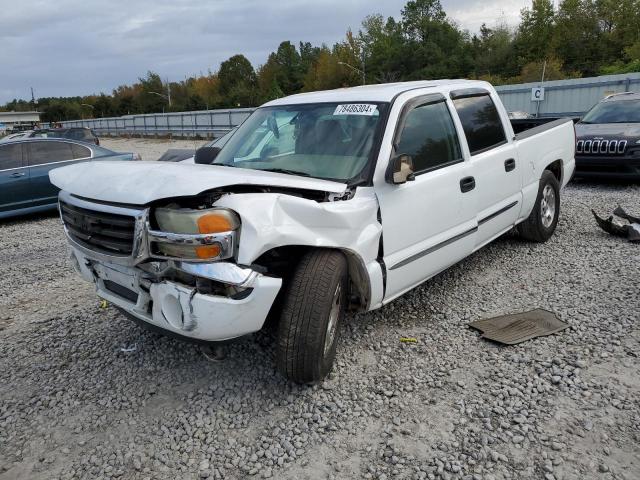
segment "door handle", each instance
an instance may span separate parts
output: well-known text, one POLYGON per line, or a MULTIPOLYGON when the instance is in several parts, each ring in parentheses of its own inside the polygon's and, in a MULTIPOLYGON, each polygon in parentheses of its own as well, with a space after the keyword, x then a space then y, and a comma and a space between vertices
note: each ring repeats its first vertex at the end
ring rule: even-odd
POLYGON ((515 169, 516 167, 516 163, 515 159, 511 158, 504 161, 505 172, 509 172, 515 169))
POLYGON ((470 176, 468 177, 464 177, 464 178, 460 180, 460 188, 462 193, 465 193, 470 191, 474 189, 475 187, 475 181, 474 177, 470 176))
POLYGON ((11 174, 11 177, 16 178, 25 176, 25 173, 23 172, 15 172, 11 174))

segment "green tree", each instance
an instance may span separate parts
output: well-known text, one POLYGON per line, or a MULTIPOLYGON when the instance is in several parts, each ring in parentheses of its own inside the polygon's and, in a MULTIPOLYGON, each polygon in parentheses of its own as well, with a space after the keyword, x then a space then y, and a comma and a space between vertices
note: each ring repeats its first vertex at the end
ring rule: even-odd
POLYGON ((560 3, 555 20, 555 26, 551 47, 558 59, 563 62, 565 71, 575 71, 587 76, 596 74, 603 60, 602 35, 600 29, 596 6, 594 0, 565 0, 560 3))
POLYGON ((256 87, 257 81, 255 72, 253 67, 249 61, 245 56, 239 54, 231 57, 222 63, 218 75, 220 86, 220 93, 226 106, 243 107, 253 106, 257 96, 256 87))
POLYGON ((538 61, 543 60, 553 54, 552 47, 552 40, 554 29, 555 14, 551 0, 533 0, 531 9, 526 8, 521 11, 521 22, 518 28, 514 46, 518 60, 519 65, 522 66, 533 61, 538 61))
POLYGON ((505 24, 499 25, 494 28, 490 28, 483 24, 480 29, 479 35, 474 35, 471 40, 471 46, 473 58, 473 67, 474 75, 478 77, 485 77, 494 79, 499 79, 500 84, 503 78, 517 75, 518 71, 515 57, 513 49, 513 34, 505 24))
POLYGON ((168 95, 159 74, 158 74, 149 70, 144 78, 139 78, 140 88, 140 94, 136 100, 140 107, 142 113, 150 113, 159 112, 168 109, 168 100, 162 97, 161 95, 168 95))

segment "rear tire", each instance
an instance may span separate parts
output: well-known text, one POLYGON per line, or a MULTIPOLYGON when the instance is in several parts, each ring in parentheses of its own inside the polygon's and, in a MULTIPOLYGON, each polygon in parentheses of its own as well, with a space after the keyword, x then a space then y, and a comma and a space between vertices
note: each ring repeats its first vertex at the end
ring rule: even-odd
POLYGON ((283 306, 278 329, 277 352, 277 366, 281 373, 289 379, 299 383, 313 383, 323 380, 332 369, 336 350, 339 328, 345 313, 348 282, 346 259, 342 253, 332 250, 314 250, 304 255, 297 266, 289 282, 283 301, 283 306))
POLYGON ((558 180, 551 171, 545 170, 542 175, 540 181, 539 190, 533 210, 527 219, 517 226, 518 231, 521 237, 527 240, 540 243, 546 242, 553 234, 556 228, 558 222, 560 210, 560 185, 558 180))

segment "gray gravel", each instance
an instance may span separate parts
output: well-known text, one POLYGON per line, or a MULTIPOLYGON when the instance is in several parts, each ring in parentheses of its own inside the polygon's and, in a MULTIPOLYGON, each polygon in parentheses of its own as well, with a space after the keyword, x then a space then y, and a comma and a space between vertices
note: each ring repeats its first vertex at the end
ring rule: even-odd
POLYGON ((262 333, 230 346, 223 362, 206 360, 198 348, 139 329, 110 307, 102 310, 90 286, 80 281, 67 264, 62 229, 54 215, 0 222, 0 479, 138 478, 142 479, 247 478, 310 479, 640 479, 640 333, 639 324, 640 248, 598 231, 585 203, 605 214, 619 203, 634 212, 640 210, 640 186, 576 184, 564 191, 562 216, 556 235, 545 245, 531 245, 508 235, 383 309, 349 318, 343 327, 336 368, 327 382, 310 388, 288 384, 273 370, 274 339, 262 333), (572 326, 565 332, 510 348, 486 342, 465 325, 474 319, 536 308, 551 309, 572 326), (399 342, 404 335, 418 338, 416 345, 399 342))

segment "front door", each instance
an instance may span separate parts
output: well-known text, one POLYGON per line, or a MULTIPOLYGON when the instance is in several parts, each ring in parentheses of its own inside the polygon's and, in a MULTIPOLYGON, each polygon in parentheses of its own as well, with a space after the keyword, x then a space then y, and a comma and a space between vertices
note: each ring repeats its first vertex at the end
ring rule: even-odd
POLYGON ((453 120, 446 99, 440 94, 419 97, 408 102, 405 106, 398 122, 393 155, 410 155, 413 161, 415 180, 399 185, 384 183, 376 185, 381 212, 383 231, 383 255, 387 273, 385 303, 472 253, 477 227, 475 219, 476 213, 474 202, 475 192, 473 180, 469 173, 469 163, 464 161, 453 120))
POLYGON ((0 146, 0 217, 5 212, 22 209, 31 206, 32 202, 31 193, 29 187, 29 173, 26 163, 23 159, 23 143, 8 143, 0 146))

